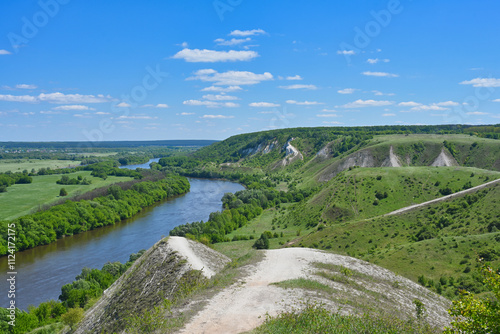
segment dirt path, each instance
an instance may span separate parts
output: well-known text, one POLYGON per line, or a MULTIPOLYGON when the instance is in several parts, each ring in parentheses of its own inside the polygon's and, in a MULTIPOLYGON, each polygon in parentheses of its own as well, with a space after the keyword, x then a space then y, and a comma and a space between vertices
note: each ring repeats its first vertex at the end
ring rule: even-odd
MULTIPOLYGON (((214 296, 202 310, 179 333, 185 334, 202 333, 232 334, 250 331, 264 322, 266 314, 273 316, 279 312, 294 307, 300 307, 309 295, 304 290, 296 289, 284 289, 269 284, 297 278, 311 278, 316 270, 311 264, 315 262, 330 263, 340 266, 344 266, 368 275, 374 276, 389 283, 382 284, 372 287, 375 291, 386 291, 384 295, 389 296, 391 305, 397 305, 402 309, 408 309, 413 312, 412 300, 417 296, 423 300, 426 306, 436 318, 435 323, 442 324, 448 321, 446 310, 447 302, 432 294, 427 290, 406 279, 396 275, 388 270, 356 259, 312 249, 300 248, 287 248, 265 251, 265 259, 247 269, 250 274, 243 279, 214 296), (398 281, 406 289, 394 292, 390 282, 398 281)), ((360 292, 352 291, 346 291, 349 287, 340 286, 336 288, 347 296, 355 297, 360 292)), ((338 307, 331 300, 326 302, 330 304, 332 310, 338 307)), ((342 313, 349 313, 348 309, 344 306, 342 313)))
POLYGON ((500 183, 500 179, 496 179, 498 180, 491 181, 478 186, 474 187, 445 196, 432 200, 422 203, 413 205, 393 211, 383 216, 387 216, 399 214, 432 204, 456 197, 461 196, 468 193, 472 193, 489 186, 498 183, 500 183))

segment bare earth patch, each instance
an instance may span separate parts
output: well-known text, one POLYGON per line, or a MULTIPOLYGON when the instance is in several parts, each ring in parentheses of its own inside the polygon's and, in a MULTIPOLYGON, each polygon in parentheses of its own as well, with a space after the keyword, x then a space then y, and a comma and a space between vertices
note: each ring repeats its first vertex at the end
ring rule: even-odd
POLYGON ((291 307, 298 307, 307 300, 324 303, 334 310, 341 308, 346 313, 362 313, 366 311, 356 305, 361 301, 371 305, 376 305, 388 312, 394 311, 401 316, 415 317, 415 309, 413 300, 418 299, 423 302, 427 310, 427 322, 442 328, 450 322, 446 309, 450 306, 448 301, 411 281, 375 265, 349 257, 306 248, 286 248, 265 251, 265 257, 261 262, 244 268, 248 275, 211 298, 206 305, 179 333, 239 333, 252 330, 264 322, 266 313, 272 316, 291 307), (314 280, 330 286, 336 292, 332 295, 300 289, 284 289, 270 284, 298 278, 314 280), (336 282, 318 275, 317 263, 329 264, 347 268, 357 274, 346 280, 351 283, 336 282))

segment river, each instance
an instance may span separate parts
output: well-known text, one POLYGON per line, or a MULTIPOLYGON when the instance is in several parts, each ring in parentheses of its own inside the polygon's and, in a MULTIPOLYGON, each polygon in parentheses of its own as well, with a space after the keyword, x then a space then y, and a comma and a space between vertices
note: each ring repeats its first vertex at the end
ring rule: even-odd
MULTIPOLYGON (((127 261, 130 254, 137 252, 142 249, 148 249, 164 236, 168 236, 170 230, 176 226, 189 222, 207 220, 210 213, 222 209, 221 199, 224 193, 238 191, 244 189, 242 185, 233 182, 217 180, 195 179, 190 178, 191 189, 189 193, 172 199, 163 201, 151 207, 145 209, 134 217, 111 226, 105 227, 60 239, 49 245, 41 246, 21 252, 16 254, 16 269, 17 273, 15 306, 22 309, 27 309, 28 305, 37 305, 41 302, 53 299, 57 300, 63 285, 72 282, 84 267, 100 268, 107 262, 119 261, 123 263, 127 261)), ((6 282, 7 264, 7 257, 0 257, 1 282, 0 287, 0 306, 7 307, 9 300, 7 296, 8 287, 6 282)))

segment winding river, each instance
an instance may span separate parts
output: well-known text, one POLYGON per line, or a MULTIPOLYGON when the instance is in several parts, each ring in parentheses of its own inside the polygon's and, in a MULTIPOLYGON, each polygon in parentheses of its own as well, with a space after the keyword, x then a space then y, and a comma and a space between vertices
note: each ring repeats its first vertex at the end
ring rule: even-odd
MULTIPOLYGON (((105 227, 61 239, 49 245, 36 247, 16 254, 16 268, 17 272, 16 293, 16 306, 22 309, 27 309, 28 305, 37 305, 41 302, 53 299, 57 300, 63 285, 72 282, 84 267, 100 268, 107 262, 119 261, 123 263, 127 261, 130 254, 149 248, 155 243, 168 234, 173 227, 188 222, 207 220, 210 213, 222 209, 221 200, 224 193, 238 191, 244 189, 242 185, 233 182, 217 180, 195 179, 190 178, 191 189, 189 193, 170 200, 166 200, 144 210, 134 217, 112 226, 105 227)), ((1 282, 0 287, 0 306, 7 307, 9 299, 7 298, 8 286, 6 281, 7 265, 7 257, 0 257, 1 282)), ((141 167, 148 168, 149 163, 141 167)))

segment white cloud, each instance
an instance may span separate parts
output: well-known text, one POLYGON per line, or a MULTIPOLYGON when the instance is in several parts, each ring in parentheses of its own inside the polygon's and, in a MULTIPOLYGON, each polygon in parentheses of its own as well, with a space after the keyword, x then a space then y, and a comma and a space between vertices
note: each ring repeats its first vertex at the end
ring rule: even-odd
POLYGON ((226 92, 241 91, 242 89, 242 88, 238 86, 220 87, 215 86, 211 86, 209 87, 204 88, 200 91, 220 92, 226 92))
POLYGON ((385 72, 378 72, 366 71, 361 73, 364 75, 367 76, 386 77, 399 77, 399 75, 385 72))
POLYGON ((53 108, 55 110, 67 110, 65 111, 72 110, 80 110, 78 111, 85 110, 96 110, 93 108, 91 108, 87 106, 81 105, 64 105, 62 106, 61 106, 53 108))
POLYGON ((9 95, 11 94, 4 95, 0 94, 0 101, 17 102, 35 103, 39 102, 38 98, 34 96, 26 95, 19 96, 9 95))
POLYGON ((144 115, 129 116, 123 115, 124 116, 119 116, 117 119, 121 120, 126 119, 145 119, 149 120, 152 119, 156 119, 159 117, 155 117, 144 115))
POLYGON ((215 40, 216 43, 221 46, 232 46, 242 44, 248 42, 249 42, 253 39, 249 38, 241 39, 232 38, 231 40, 226 40, 222 38, 219 38, 215 40))
POLYGON ((380 91, 376 90, 372 90, 372 93, 374 93, 374 95, 379 96, 393 96, 396 94, 392 93, 384 93, 380 91))
POLYGON ((256 57, 258 57, 258 53, 254 51, 237 51, 233 50, 227 51, 219 51, 203 49, 204 50, 196 49, 191 49, 185 48, 177 53, 171 58, 178 59, 183 59, 187 62, 217 62, 240 61, 248 61, 256 57))
POLYGON ((276 107, 280 107, 280 104, 273 103, 267 102, 254 102, 249 104, 250 107, 269 108, 276 107))
POLYGON ((184 48, 187 48, 188 47, 188 43, 186 42, 184 42, 180 45, 184 48))
POLYGON ((217 115, 204 115, 200 118, 211 119, 230 119, 235 117, 233 116, 217 115))
POLYGON ((305 106, 313 105, 317 105, 324 104, 319 102, 313 101, 305 101, 301 102, 293 100, 288 100, 285 102, 289 104, 302 105, 307 105, 305 106))
POLYGON ((61 104, 72 103, 102 103, 109 102, 112 100, 111 96, 105 96, 101 94, 97 95, 91 95, 69 94, 65 94, 57 92, 56 93, 44 94, 43 93, 38 96, 38 100, 45 102, 61 104))
POLYGON ((131 107, 131 105, 125 102, 122 102, 118 104, 117 103, 116 107, 125 108, 131 107))
POLYGON ((494 100, 492 101, 494 102, 500 102, 500 99, 496 99, 494 100))
POLYGON ((412 111, 429 111, 427 110, 436 111, 441 111, 450 109, 440 106, 436 104, 432 104, 428 105, 424 105, 416 106, 411 108, 412 111))
POLYGON ((48 110, 46 111, 40 111, 40 114, 49 114, 47 115, 61 114, 61 112, 59 111, 48 110))
POLYGON ((199 80, 207 82, 214 82, 215 85, 224 85, 231 86, 248 85, 252 85, 257 84, 263 81, 273 80, 273 75, 268 72, 261 74, 257 74, 252 72, 246 71, 229 71, 220 73, 212 69, 205 69, 195 72, 194 76, 187 79, 188 80, 199 80))
POLYGON ((477 78, 467 81, 460 82, 460 84, 466 84, 473 85, 473 87, 500 87, 500 79, 492 78, 477 78))
POLYGON ((178 114, 180 113, 176 114, 177 115, 184 116, 195 115, 195 113, 181 112, 183 113, 178 114))
POLYGON ((396 116, 396 114, 392 113, 386 113, 381 115, 384 117, 389 117, 396 116))
POLYGON ((0 49, 0 55, 8 55, 12 54, 12 53, 6 50, 2 49, 0 49))
POLYGON ((326 124, 330 124, 339 125, 343 124, 343 123, 336 121, 324 121, 321 123, 326 124))
POLYGON ((323 110, 322 108, 322 112, 337 112, 337 111, 332 109, 328 109, 324 108, 323 110))
POLYGON ((15 86, 18 89, 36 89, 37 87, 36 85, 30 84, 19 84, 15 86))
POLYGON ((331 118, 342 117, 336 114, 317 114, 316 117, 328 118, 333 117, 331 118))
POLYGON ((402 102, 398 104, 398 106, 407 107, 415 107, 420 106, 423 104, 412 101, 409 101, 407 102, 402 102))
POLYGON ((239 106, 240 105, 232 102, 222 102, 208 101, 192 100, 188 100, 183 102, 184 105, 195 106, 205 106, 209 108, 230 107, 228 108, 239 107, 239 106))
POLYGON ((342 55, 355 55, 355 52, 352 50, 339 50, 338 49, 337 54, 342 55))
POLYGON ((366 61, 370 64, 375 64, 379 62, 383 62, 386 63, 390 62, 390 59, 382 59, 376 58, 372 59, 373 58, 369 59, 366 61))
POLYGON ((203 96, 204 99, 212 101, 223 101, 238 100, 239 98, 235 96, 225 95, 218 95, 208 94, 203 96))
POLYGON ((303 80, 303 79, 300 75, 296 75, 294 76, 288 76, 287 75, 286 80, 303 80))
POLYGON ((97 112, 94 114, 99 115, 108 115, 111 113, 105 112, 97 112))
POLYGON ((279 87, 279 88, 284 89, 301 89, 312 90, 316 90, 317 88, 318 87, 314 85, 310 85, 294 84, 296 85, 280 86, 279 87))
POLYGON ((336 91, 340 94, 352 94, 358 89, 350 88, 346 88, 344 89, 343 89, 336 91))
POLYGON ((475 111, 473 112, 468 112, 465 114, 470 115, 487 115, 489 114, 485 112, 475 111))
POLYGON ((389 101, 385 101, 367 100, 363 100, 359 99, 355 101, 348 103, 340 107, 345 108, 352 108, 373 107, 379 107, 384 106, 391 105, 395 102, 389 101))
POLYGON ((436 103, 436 105, 441 106, 456 106, 461 105, 457 102, 451 101, 444 101, 446 102, 442 102, 436 103))
POLYGON ((235 30, 233 31, 228 35, 233 36, 238 36, 242 37, 258 35, 266 34, 266 32, 264 30, 260 29, 254 29, 252 30, 245 30, 243 31, 239 30, 235 30))

